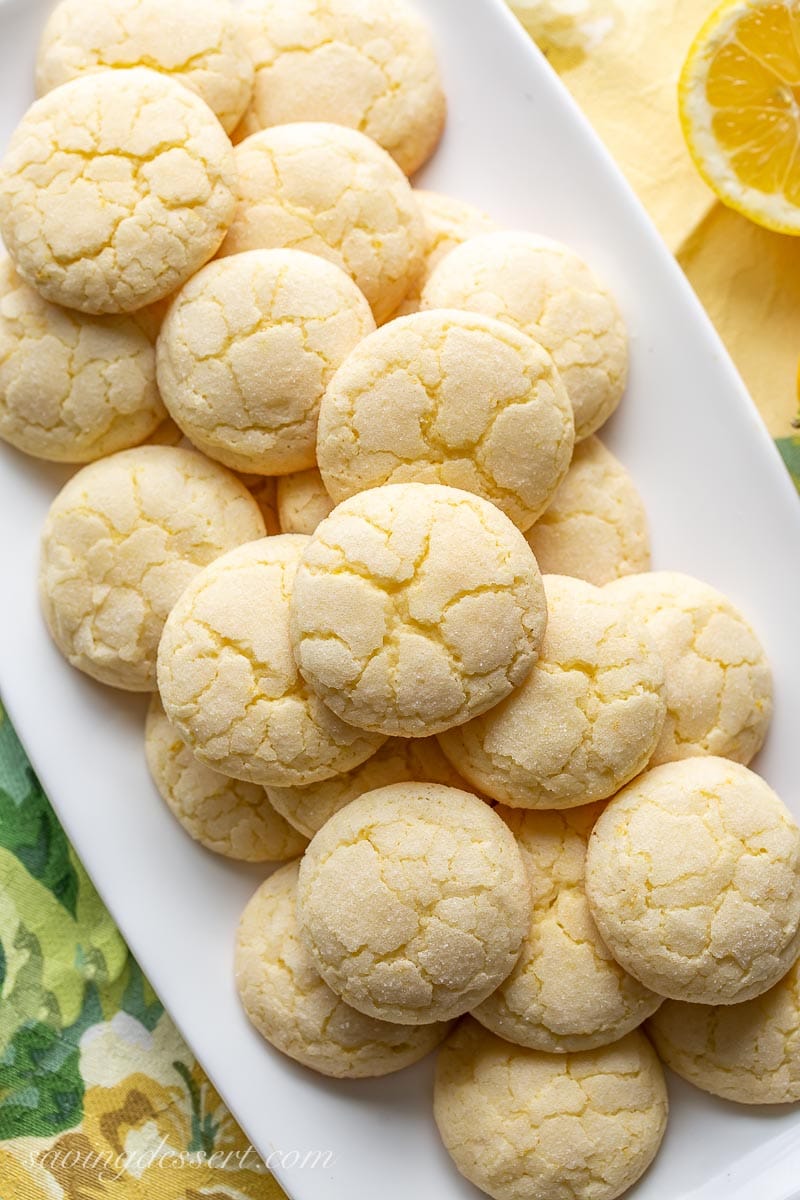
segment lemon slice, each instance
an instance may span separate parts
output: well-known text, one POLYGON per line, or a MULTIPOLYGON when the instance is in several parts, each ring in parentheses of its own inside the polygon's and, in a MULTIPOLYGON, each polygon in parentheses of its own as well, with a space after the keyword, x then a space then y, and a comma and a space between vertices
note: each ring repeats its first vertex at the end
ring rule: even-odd
POLYGON ((701 29, 684 64, 679 87, 681 123, 691 155, 705 179, 723 202, 766 228, 800 236, 800 0, 725 0, 701 29))

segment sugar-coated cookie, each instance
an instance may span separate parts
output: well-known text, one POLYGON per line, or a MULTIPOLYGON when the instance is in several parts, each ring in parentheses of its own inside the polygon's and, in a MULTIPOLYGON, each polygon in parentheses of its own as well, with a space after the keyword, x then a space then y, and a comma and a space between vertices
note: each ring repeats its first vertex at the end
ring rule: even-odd
POLYGON ((276 498, 278 518, 281 530, 286 533, 311 535, 323 519, 328 516, 334 507, 334 503, 325 487, 318 469, 313 467, 307 470, 282 476, 277 481, 276 498))
POLYGON ((196 756, 207 765, 234 777, 265 785, 301 785, 325 779, 356 766, 377 750, 383 738, 346 725, 303 683, 298 674, 289 642, 289 599, 297 564, 307 538, 280 534, 251 543, 223 557, 197 576, 181 595, 166 623, 158 652, 158 686, 167 715, 196 756))
POLYGON ((438 783, 468 791, 472 790, 446 758, 434 737, 417 739, 390 738, 365 762, 349 771, 322 782, 301 787, 268 787, 267 793, 275 809, 306 836, 311 837, 338 811, 367 791, 402 782, 438 783))
POLYGON ((227 255, 260 248, 293 248, 322 256, 348 273, 369 301, 377 323, 392 315, 421 269, 424 256, 425 234, 423 220, 412 189, 402 172, 383 149, 358 131, 328 123, 297 123, 275 127, 250 136, 236 147, 235 157, 239 180, 239 199, 235 217, 219 253, 227 255))
POLYGON ((611 801, 593 829, 587 854, 586 884, 591 910, 601 935, 618 962, 643 983, 665 997, 702 1004, 735 1004, 764 993, 778 981, 800 954, 800 831, 783 803, 762 779, 741 765, 722 758, 700 757, 662 765, 644 773, 611 801))
POLYGON ((236 174, 232 146, 215 116, 200 98, 171 78, 143 67, 84 74, 37 100, 19 124, 0 167, 0 233, 20 275, 49 301, 92 314, 136 311, 168 295, 195 273, 217 250, 236 209, 236 174))
POLYGON ((530 233, 496 232, 476 236, 451 252, 435 269, 422 293, 422 308, 463 308, 493 316, 513 324, 545 346, 555 361, 573 405, 577 439, 586 437, 602 425, 616 408, 623 393, 627 376, 627 335, 615 300, 576 253, 560 243, 530 233))
POLYGON ((563 576, 544 576, 549 620, 537 663, 517 691, 486 714, 439 736, 442 748, 464 777, 486 794, 512 807, 543 809, 570 808, 609 797, 645 767, 658 740, 665 715, 663 664, 642 623, 622 605, 612 603, 601 588, 563 576))
POLYGON ((142 443, 167 417, 156 387, 154 351, 150 341, 130 316, 92 317, 51 305, 17 275, 8 259, 0 261, 0 437, 26 453, 53 461, 82 463, 142 443))
POLYGON ((299 868, 298 911, 302 934, 325 981, 349 1004, 372 1017, 413 1025, 449 1019, 469 1010, 491 993, 514 966, 530 917, 530 897, 523 863, 513 835, 489 806, 472 794, 439 784, 401 783, 367 792, 335 814, 312 840, 299 868))
POLYGON ((666 676, 667 717, 651 766, 700 754, 718 755, 748 764, 763 744, 773 711, 771 670, 761 643, 746 619, 727 597, 707 584, 681 573, 664 571, 633 575, 609 585, 607 593, 630 607, 645 624, 664 661, 666 676))
POLYGON ((246 1014, 259 1033, 278 1050, 321 1074, 337 1078, 362 1078, 386 1075, 417 1062, 439 1044, 450 1028, 447 1022, 413 1026, 390 1023, 362 1014, 342 1001, 321 978, 312 957, 299 934, 296 909, 298 863, 290 863, 273 873, 258 889, 243 912, 237 932, 235 962, 236 986, 246 1014))
POLYGON ((263 788, 258 785, 230 778, 207 767, 193 755, 167 717, 159 696, 156 692, 151 699, 145 726, 145 749, 148 766, 155 785, 168 807, 189 835, 210 850, 236 860, 251 862, 277 862, 294 858, 303 852, 307 840, 272 807, 263 788))
POLYGON ((497 507, 470 493, 433 484, 409 483, 373 488, 338 505, 310 539, 298 568, 292 599, 292 639, 298 667, 309 684, 344 721, 388 735, 427 736, 460 723, 498 703, 525 679, 536 657, 547 619, 544 592, 535 559, 523 536, 497 507))
POLYGON ((70 663, 99 681, 131 691, 154 691, 157 646, 167 614, 199 569, 231 548, 264 535, 264 522, 253 498, 232 474, 191 449, 151 445, 123 451, 82 468, 57 495, 50 508, 43 532, 40 571, 40 594, 45 618, 56 644, 70 663))
POLYGON ((509 1041, 550 1053, 593 1049, 618 1040, 656 1011, 662 999, 623 970, 603 943, 589 909, 584 883, 586 848, 593 824, 604 808, 601 803, 561 812, 526 812, 504 808, 495 809, 515 835, 526 867, 533 901, 531 920, 522 952, 512 972, 472 1015, 490 1030, 509 1041))
POLYGON ((637 1031, 601 1049, 558 1055, 511 1045, 469 1020, 461 1023, 445 1042, 437 1059, 433 1112, 442 1139, 460 1173, 495 1200, 613 1200, 638 1181, 657 1153, 667 1124, 668 1099, 662 1068, 646 1037, 637 1031))
POLYGON ((413 173, 430 157, 441 135, 446 109, 433 43, 427 25, 405 0, 320 0, 251 0, 243 9, 243 29, 255 67, 255 84, 252 101, 240 128, 243 135, 292 121, 332 122, 360 130, 388 151, 407 175, 413 173))
POLYGON ((414 193, 423 216, 426 236, 424 266, 409 290, 394 316, 408 315, 419 310, 422 290, 436 266, 454 248, 470 238, 496 229, 496 224, 485 212, 463 200, 418 188, 414 193))
POLYGON ((111 68, 148 67, 169 75, 201 97, 217 116, 227 133, 231 133, 240 121, 252 95, 254 69, 240 27, 240 20, 235 6, 215 0, 95 0, 61 0, 51 14, 43 32, 36 61, 36 90, 40 96, 84 73, 111 68))
POLYGON ((344 359, 376 325, 363 294, 341 269, 320 257, 293 250, 272 249, 242 253, 207 264, 178 292, 157 340, 158 388, 171 415, 197 448, 235 470, 274 476, 314 466, 319 404, 327 384, 344 359))
POLYGON ((569 399, 550 356, 537 343, 501 321, 452 309, 416 313, 393 320, 360 342, 329 382, 320 410, 317 458, 324 484, 336 502, 381 484, 410 482, 437 483, 470 491, 496 504, 520 529, 527 529, 546 507, 568 470, 574 444, 574 426, 569 399))
POLYGON ((599 587, 624 575, 650 570, 650 548, 646 514, 641 498, 629 473, 596 437, 588 437, 576 446, 570 469, 546 510, 525 534, 543 573, 575 576, 599 587))
POLYGON ((736 1005, 714 1006, 667 1001, 649 1023, 648 1031, 661 1058, 671 1069, 698 1088, 729 1100, 744 1104, 779 1104, 800 1102, 800 962, 796 962, 784 977, 768 991, 753 999, 736 1005))
POLYGON ((246 486, 257 503, 264 519, 267 534, 276 534, 282 531, 280 525, 277 508, 277 481, 275 477, 239 473, 239 478, 246 486))

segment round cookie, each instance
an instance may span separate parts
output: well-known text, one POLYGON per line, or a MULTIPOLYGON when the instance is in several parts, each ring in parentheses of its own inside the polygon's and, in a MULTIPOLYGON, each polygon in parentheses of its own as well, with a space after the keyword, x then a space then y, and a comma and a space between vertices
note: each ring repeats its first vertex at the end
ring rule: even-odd
POLYGON ((145 749, 148 766, 155 785, 168 807, 189 835, 208 849, 235 860, 250 862, 286 861, 302 853, 307 840, 272 807, 263 789, 257 785, 229 778, 205 766, 193 755, 167 718, 157 693, 151 699, 145 727, 145 749))
POLYGON ((82 74, 107 69, 146 66, 170 76, 202 98, 218 118, 226 132, 231 133, 241 119, 252 95, 254 69, 239 27, 240 21, 235 8, 218 0, 122 0, 61 0, 49 17, 40 42, 36 65, 36 88, 40 96, 82 74))
POLYGON ((497 320, 454 310, 440 310, 399 317, 362 340, 332 378, 321 403, 316 456, 324 484, 335 501, 341 501, 361 491, 388 483, 433 482, 472 492, 496 504, 520 529, 527 529, 544 510, 569 468, 575 438, 571 405, 550 356, 526 336, 497 320))
POLYGON ((547 575, 544 580, 549 619, 538 662, 516 692, 483 716, 440 735, 442 748, 466 779, 488 795, 514 808, 549 809, 571 808, 611 796, 645 767, 658 740, 665 713, 663 665, 641 622, 620 605, 611 602, 604 591, 577 579, 547 575))
POLYGON ((364 1078, 386 1075, 417 1062, 439 1044, 451 1026, 447 1023, 410 1026, 380 1021, 356 1011, 340 999, 323 981, 299 932, 296 911, 298 863, 288 864, 273 873, 258 889, 243 912, 237 932, 235 962, 236 985, 245 1012, 256 1029, 271 1045, 296 1061, 324 1075, 339 1078, 364 1078))
POLYGON ((141 446, 104 458, 79 470, 57 495, 50 508, 43 531, 40 570, 40 595, 45 618, 58 648, 71 664, 103 683, 133 691, 154 691, 156 654, 166 615, 199 569, 233 547, 264 535, 264 524, 255 501, 240 482, 225 469, 193 451, 177 447, 141 446))
POLYGON ((763 648, 748 622, 728 598, 714 588, 685 574, 664 571, 634 575, 608 586, 608 594, 631 609, 644 622, 665 663, 667 717, 650 765, 708 753, 748 764, 764 743, 773 708, 771 671, 763 648))
POLYGON ((375 754, 353 770, 316 784, 291 788, 270 787, 266 791, 273 806, 291 825, 310 838, 337 812, 364 793, 396 783, 409 782, 437 783, 469 791, 469 787, 447 760, 434 737, 418 739, 389 738, 375 754))
POLYGON ((646 513, 640 496, 629 473, 596 437, 588 437, 576 446, 570 469, 548 507, 525 535, 543 573, 574 576, 599 587, 624 575, 650 570, 650 550, 646 513))
POLYGON ((423 216, 426 235, 424 266, 394 316, 408 315, 419 310, 422 291, 436 266, 450 251, 468 239, 496 229, 495 222, 482 210, 464 201, 434 192, 416 188, 415 195, 423 216))
POLYGON ((83 463, 138 444, 153 434, 166 415, 156 385, 154 352, 150 341, 130 317, 90 317, 51 305, 19 278, 8 259, 0 260, 0 438, 26 453, 53 461, 83 463))
POLYGON ((460 723, 496 704, 523 681, 534 662, 547 620, 544 593, 536 562, 522 535, 496 507, 469 493, 433 484, 409 483, 376 488, 343 502, 322 522, 303 553, 292 596, 292 641, 300 673, 334 711, 352 724, 388 735, 424 737, 460 723))
POLYGON ((322 256, 349 274, 366 297, 379 324, 396 310, 421 268, 424 255, 425 234, 422 216, 410 185, 388 154, 361 133, 338 125, 321 123, 297 123, 270 128, 246 139, 236 147, 235 157, 239 180, 239 203, 220 255, 228 255, 259 248, 293 248, 322 256))
POLYGON ((333 122, 359 130, 387 150, 406 174, 412 174, 429 158, 438 143, 444 124, 446 106, 432 40, 425 22, 401 0, 296 0, 288 6, 284 0, 254 0, 243 9, 243 28, 255 67, 255 88, 240 131, 247 135, 272 126, 298 121, 333 122))
POLYGON ((158 686, 167 716, 202 763, 235 778, 265 785, 301 785, 319 781, 355 767, 376 751, 384 738, 344 724, 299 678, 289 642, 289 598, 298 561, 308 539, 280 534, 245 545, 215 561, 184 590, 168 617, 158 650, 158 686))
POLYGON ((138 310, 172 293, 217 251, 236 208, 236 177, 233 150, 220 124, 202 100, 175 80, 145 68, 103 71, 78 77, 35 102, 19 124, 0 167, 0 233, 17 270, 46 300, 88 313, 117 313, 138 310))
POLYGON ((461 1023, 438 1053, 434 1091, 434 1115, 442 1140, 460 1173, 495 1200, 615 1200, 641 1177, 656 1155, 667 1125, 668 1097, 661 1065, 645 1036, 635 1031, 616 1043, 596 1050, 557 1055, 510 1045, 470 1020, 461 1023))
POLYGON ((293 250, 257 250, 209 263, 184 286, 173 302, 157 341, 157 370, 160 393, 172 417, 196 447, 234 470, 276 475, 314 466, 319 405, 327 384, 346 357, 375 326, 367 301, 349 277, 339 268, 317 256, 293 250))
POLYGON ((661 1059, 680 1076, 701 1089, 728 1100, 744 1104, 772 1104, 795 1103, 800 1100, 800 963, 796 962, 786 975, 770 990, 747 1002, 724 1006, 686 1004, 679 1001, 666 1001, 647 1027, 661 1059))
POLYGON ((774 985, 800 954, 800 831, 782 802, 765 782, 742 765, 717 757, 699 757, 659 766, 645 773, 614 797, 595 826, 590 839, 586 865, 586 889, 593 916, 602 937, 618 962, 641 982, 665 997, 702 1004, 735 1004, 759 995, 774 985))
POLYGON ((615 300, 576 253, 560 243, 530 233, 494 232, 475 237, 454 250, 435 269, 422 293, 422 308, 461 308, 483 313, 511 323, 540 343, 553 357, 573 405, 577 440, 588 436, 607 420, 622 398, 627 376, 627 335, 615 300))
POLYGON ((530 897, 523 863, 512 834, 489 806, 472 794, 441 785, 410 782, 368 791, 333 816, 312 840, 299 866, 298 913, 302 934, 326 983, 347 1003, 370 1016, 411 1026, 449 1019, 469 1010, 490 994, 514 966, 530 916, 530 897))
POLYGON ((268 535, 278 534, 282 531, 280 526, 277 509, 277 480, 273 477, 239 473, 239 477, 256 501, 264 519, 266 531, 268 535))
POLYGON ((663 999, 639 983, 615 961, 601 939, 590 912, 584 886, 586 846, 592 828, 604 805, 595 804, 563 812, 525 812, 503 808, 495 809, 515 835, 527 870, 533 904, 531 920, 520 958, 500 987, 471 1013, 489 1030, 513 1043, 548 1052, 591 1050, 617 1040, 638 1026, 659 1007, 663 999))
POLYGON ((307 470, 283 476, 278 479, 276 498, 278 518, 282 532, 311 535, 323 519, 328 516, 334 507, 334 503, 323 483, 319 471, 315 466, 307 470))

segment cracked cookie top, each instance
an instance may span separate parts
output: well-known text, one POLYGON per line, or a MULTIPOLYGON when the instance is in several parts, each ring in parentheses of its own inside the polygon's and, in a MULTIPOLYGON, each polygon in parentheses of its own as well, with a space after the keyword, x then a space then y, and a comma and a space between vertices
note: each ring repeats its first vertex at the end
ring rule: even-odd
POLYGON ((325 981, 349 1004, 372 1017, 414 1025, 452 1018, 469 1010, 491 993, 512 968, 520 950, 530 914, 530 899, 524 868, 514 837, 489 806, 472 794, 441 785, 414 782, 397 784, 365 793, 332 817, 312 840, 301 862, 298 886, 298 912, 302 934, 325 981))
POLYGON ((278 517, 282 532, 311 535, 323 519, 328 516, 334 507, 334 503, 323 483, 320 473, 316 466, 312 468, 280 477, 277 482, 276 496, 278 517))
POLYGON ((311 686, 344 721, 388 735, 427 736, 465 721, 497 703, 523 681, 535 659, 546 621, 544 594, 535 559, 523 536, 497 507, 467 492, 434 484, 410 483, 379 487, 344 500, 320 525, 301 556, 292 598, 292 636, 298 667, 311 686))

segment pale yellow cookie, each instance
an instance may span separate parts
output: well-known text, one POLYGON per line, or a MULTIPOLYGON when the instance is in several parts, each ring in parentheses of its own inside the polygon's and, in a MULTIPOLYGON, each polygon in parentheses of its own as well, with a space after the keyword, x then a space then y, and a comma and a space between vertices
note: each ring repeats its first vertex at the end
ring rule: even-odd
POLYGON ((742 765, 717 757, 699 757, 655 767, 617 794, 598 821, 590 838, 586 868, 586 887, 593 916, 604 940, 619 963, 648 987, 666 997, 702 1004, 734 1004, 753 998, 774 986, 800 953, 800 831, 786 808, 765 782, 742 765))
POLYGON ((466 779, 488 795, 512 807, 540 809, 571 808, 611 796, 646 766, 660 735, 665 713, 663 665, 641 622, 623 606, 612 602, 604 591, 582 581, 561 576, 544 577, 549 619, 538 662, 517 691, 482 717, 440 735, 442 748, 466 779))
POLYGON ((423 267, 394 316, 408 315, 419 310, 422 290, 436 266, 454 248, 470 238, 496 229, 496 223, 482 210, 460 199, 421 189, 415 189, 415 195, 424 219, 426 235, 425 259, 423 267))
POLYGON ((45 618, 56 644, 70 663, 99 681, 131 691, 154 691, 157 646, 168 612, 200 568, 231 548, 264 535, 264 524, 255 501, 240 482, 225 469, 194 451, 164 446, 142 446, 102 459, 81 469, 63 488, 51 505, 43 533, 40 570, 40 593, 45 618))
POLYGON ((168 416, 166 419, 162 421, 146 441, 146 444, 153 445, 174 447, 187 443, 182 432, 168 416))
POLYGON ((243 546, 214 562, 185 589, 168 617, 158 650, 158 686, 167 715, 196 756, 206 765, 233 777, 257 783, 284 786, 303 785, 334 776, 363 762, 381 745, 383 738, 346 725, 300 680, 289 642, 289 599, 297 563, 308 539, 280 534, 243 546))
POLYGON ((663 1071, 645 1035, 634 1031, 616 1043, 599 1049, 558 1055, 511 1045, 469 1020, 461 1023, 439 1051, 434 1090, 434 1117, 445 1146, 461 1174, 495 1200, 613 1200, 632 1186, 648 1167, 658 1151, 667 1123, 668 1100, 663 1071))
POLYGON ((325 981, 349 1004, 372 1017, 413 1025, 449 1019, 473 1008, 505 978, 516 961, 530 916, 530 898, 523 863, 512 834, 489 806, 473 795, 439 784, 401 783, 367 792, 334 815, 312 840, 299 868, 298 911, 302 934, 325 981))
POLYGON ((227 3, 214 0, 61 0, 50 15, 40 42, 36 65, 36 90, 40 96, 80 75, 109 68, 149 67, 170 76, 201 97, 214 112, 227 132, 231 134, 243 115, 252 95, 254 70, 240 26, 237 10, 227 3))
POLYGON ((465 308, 507 321, 538 341, 550 352, 561 374, 574 409, 576 436, 580 440, 598 429, 618 406, 627 378, 627 335, 615 300, 576 253, 560 243, 530 233, 494 232, 470 239, 447 256, 436 268, 422 292, 422 308, 465 308))
POLYGON ((372 489, 343 502, 322 522, 303 553, 292 597, 292 639, 298 666, 306 681, 344 721, 388 735, 427 736, 463 722, 495 705, 525 679, 536 657, 547 619, 541 577, 525 538, 495 506, 469 493, 433 484, 407 483, 372 489))
POLYGON ((729 1100, 744 1104, 779 1104, 800 1102, 800 963, 796 962, 786 975, 770 990, 747 1002, 724 1006, 710 1006, 667 1001, 648 1025, 648 1031, 662 1059, 671 1069, 698 1088, 729 1100))
POLYGON ((357 287, 341 269, 319 257, 293 250, 257 250, 212 262, 200 271, 178 292, 156 342, 159 391, 173 419, 199 449, 234 470, 264 474, 281 474, 314 466, 317 424, 321 398, 333 374, 362 338, 376 328, 368 304, 357 287))
POLYGON ((311 837, 337 812, 365 792, 393 784, 411 781, 442 784, 467 791, 471 790, 445 756, 434 737, 418 739, 389 738, 375 754, 353 770, 316 784, 291 788, 268 787, 267 793, 275 809, 306 836, 311 837))
POLYGON ((336 502, 382 484, 414 481, 443 484, 475 493, 497 505, 520 529, 527 529, 545 509, 569 468, 575 438, 571 404, 550 356, 538 344, 502 322, 476 314, 439 310, 397 318, 361 341, 329 382, 320 408, 317 459, 324 484, 336 502))
POLYGON ((403 174, 383 149, 359 132, 330 123, 299 123, 279 126, 253 135, 236 147, 235 156, 239 179, 239 199, 235 217, 220 252, 223 256, 261 248, 293 248, 322 256, 349 274, 367 298, 377 323, 391 316, 422 267, 425 239, 424 223, 412 189, 403 174))
POLYGON ((727 597, 707 584, 684 574, 664 571, 634 575, 608 586, 607 594, 630 608, 645 624, 665 663, 667 716, 651 765, 703 754, 717 755, 748 764, 763 744, 773 711, 771 670, 761 643, 746 619, 727 597))
POLYGON ((543 1051, 562 1052, 593 1049, 614 1042, 638 1026, 659 1007, 662 999, 623 970, 603 943, 590 912, 584 886, 584 874, 587 840, 604 805, 596 804, 562 812, 523 812, 502 807, 495 810, 514 833, 525 864, 533 901, 531 920, 520 958, 498 989, 471 1014, 490 1030, 509 1041, 543 1051))
POLYGON ((290 863, 273 873, 258 889, 243 912, 237 932, 235 963, 236 986, 245 1012, 259 1033, 276 1049, 321 1074, 338 1078, 364 1078, 386 1075, 417 1062, 438 1045, 450 1028, 449 1022, 410 1026, 378 1020, 360 1013, 342 1001, 325 983, 299 933, 296 910, 298 863, 290 863))
POLYGON ((599 587, 624 575, 650 570, 650 549, 646 513, 640 496, 629 473, 596 437, 589 437, 576 446, 570 469, 548 507, 525 535, 543 573, 575 576, 599 587))
POLYGON ((272 807, 263 788, 258 785, 230 778, 207 767, 194 756, 167 717, 157 693, 152 696, 145 726, 145 753, 152 778, 162 798, 188 834, 208 849, 236 860, 251 862, 285 861, 303 853, 307 840, 272 807))
POLYGON ((278 516, 277 501, 277 479, 269 476, 252 475, 240 473, 239 477, 256 501, 264 519, 267 534, 277 534, 282 532, 278 516))
POLYGON ((243 11, 243 29, 256 70, 253 98, 242 125, 244 135, 287 122, 308 121, 334 122, 361 131, 386 149, 408 175, 414 172, 430 157, 442 133, 446 109, 433 42, 424 20, 402 0, 254 0, 243 11))
POLYGON ((28 454, 58 462, 84 463, 142 442, 151 435, 166 417, 156 386, 153 345, 129 316, 91 317, 51 305, 17 275, 8 259, 0 260, 0 437, 28 454))
POLYGON ((323 519, 328 516, 334 507, 334 503, 323 483, 319 471, 315 466, 307 470, 283 476, 278 479, 276 498, 278 517, 281 530, 286 533, 311 535, 323 519))
POLYGON ((233 152, 227 136, 205 102, 175 80, 145 68, 103 71, 78 77, 35 102, 16 130, 0 167, 0 233, 20 275, 49 301, 92 314, 138 310, 172 293, 215 253, 233 216, 236 202, 236 176, 233 152))

